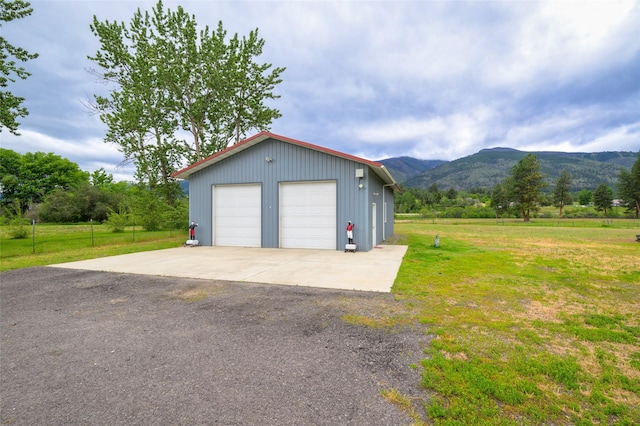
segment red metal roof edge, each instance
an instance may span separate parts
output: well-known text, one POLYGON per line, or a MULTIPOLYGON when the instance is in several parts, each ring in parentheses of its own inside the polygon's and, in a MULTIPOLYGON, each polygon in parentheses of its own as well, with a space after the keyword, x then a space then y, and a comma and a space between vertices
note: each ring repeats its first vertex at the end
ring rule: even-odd
POLYGON ((389 174, 384 165, 378 162, 366 159, 306 142, 280 135, 265 131, 261 132, 235 144, 208 157, 190 165, 185 168, 171 174, 174 177, 183 174, 189 170, 212 160, 235 149, 241 148, 244 145, 258 138, 271 138, 318 151, 350 160, 362 163, 384 170, 386 175, 390 177, 393 184, 397 185, 394 178, 389 174))

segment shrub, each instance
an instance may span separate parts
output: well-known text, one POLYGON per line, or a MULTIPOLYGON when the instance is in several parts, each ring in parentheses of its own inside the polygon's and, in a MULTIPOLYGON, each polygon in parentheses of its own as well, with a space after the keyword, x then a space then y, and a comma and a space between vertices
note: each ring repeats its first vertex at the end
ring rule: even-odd
POLYGON ((105 223, 110 230, 115 233, 124 232, 128 219, 128 215, 123 212, 116 212, 110 209, 107 219, 105 223))
POLYGON ((147 231, 159 231, 162 227, 162 215, 155 213, 153 214, 148 214, 141 216, 139 221, 141 226, 147 231))
POLYGON ((423 207, 420 211, 419 213, 422 218, 426 218, 431 219, 436 217, 436 215, 435 213, 431 208, 427 207, 423 207))
POLYGON ((20 218, 16 218, 11 220, 9 224, 9 233, 12 239, 26 239, 28 236, 28 228, 25 223, 25 220, 20 218))

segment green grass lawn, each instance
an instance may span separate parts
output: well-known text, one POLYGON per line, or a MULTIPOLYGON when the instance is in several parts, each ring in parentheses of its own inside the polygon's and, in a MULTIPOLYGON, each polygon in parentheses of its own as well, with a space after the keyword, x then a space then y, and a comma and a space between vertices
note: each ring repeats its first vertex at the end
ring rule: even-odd
POLYGON ((409 246, 393 288, 394 295, 406 305, 403 322, 410 318, 426 327, 426 332, 435 336, 421 365, 422 384, 427 394, 426 417, 412 410, 416 424, 640 424, 640 244, 634 239, 640 228, 603 226, 601 221, 585 221, 576 226, 556 226, 557 221, 510 222, 498 223, 494 220, 396 221, 395 229, 399 243, 409 246), (440 248, 433 246, 436 233, 440 240, 440 248))
POLYGON ((130 253, 176 247, 185 241, 188 233, 167 230, 151 232, 144 231, 130 227, 122 233, 114 233, 109 231, 105 225, 59 225, 37 224, 35 228, 35 235, 31 226, 27 226, 28 230, 28 237, 24 239, 13 239, 10 235, 10 229, 7 225, 0 227, 0 271, 36 266, 40 266, 79 260, 130 253))
MULTIPOLYGON (((478 425, 543 424, 547 425, 640 424, 640 245, 634 238, 640 231, 639 221, 570 220, 540 219, 531 222, 457 219, 445 220, 410 219, 395 222, 396 242, 409 246, 393 288, 393 293, 403 307, 381 318, 349 317, 350 321, 375 326, 415 324, 433 337, 421 365, 413 366, 421 371, 425 410, 415 409, 416 401, 392 389, 383 391, 383 395, 409 412, 415 424, 478 425), (440 240, 440 248, 433 247, 436 233, 440 240)), ((31 238, 13 241, 4 227, 0 234, 0 270, 5 270, 179 246, 185 239, 185 232, 147 232, 128 230, 122 234, 113 234, 100 225, 94 226, 92 239, 90 226, 37 225, 35 247, 31 238)))

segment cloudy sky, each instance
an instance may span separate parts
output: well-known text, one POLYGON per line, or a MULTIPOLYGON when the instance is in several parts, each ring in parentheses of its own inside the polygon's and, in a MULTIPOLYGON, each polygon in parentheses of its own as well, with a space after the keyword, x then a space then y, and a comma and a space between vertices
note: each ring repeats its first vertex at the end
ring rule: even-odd
MULTIPOLYGON (((164 1, 165 8, 175 10, 178 4, 195 17, 200 27, 215 27, 220 20, 229 34, 246 35, 256 27, 267 44, 259 61, 287 68, 276 91, 282 97, 273 104, 284 116, 272 124, 271 132, 374 160, 404 155, 424 159, 454 160, 491 147, 509 147, 526 151, 638 151, 640 147, 640 2, 634 1, 343 1, 164 1)), ((131 180, 131 166, 121 167, 122 157, 116 147, 102 142, 107 128, 85 108, 86 101, 106 89, 86 70, 94 65, 86 57, 95 54, 100 45, 89 29, 92 18, 129 23, 136 9, 151 10, 156 1, 83 1, 31 0, 32 16, 2 25, 2 35, 12 44, 41 55, 24 66, 33 74, 29 79, 12 84, 10 91, 25 98, 30 115, 21 119, 20 137, 12 136, 5 128, 0 135, 0 146, 20 152, 50 151, 78 163, 83 170, 92 171, 102 166, 117 179, 131 180)))

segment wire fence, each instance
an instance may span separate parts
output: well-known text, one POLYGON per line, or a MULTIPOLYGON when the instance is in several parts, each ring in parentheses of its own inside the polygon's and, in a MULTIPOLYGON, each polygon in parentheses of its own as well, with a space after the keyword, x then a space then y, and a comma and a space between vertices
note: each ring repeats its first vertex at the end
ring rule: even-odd
POLYGON ((87 248, 107 246, 121 246, 157 240, 176 238, 183 234, 186 241, 188 230, 168 229, 156 231, 146 231, 141 226, 132 225, 125 227, 122 232, 113 232, 105 225, 101 224, 87 223, 68 225, 41 224, 33 221, 30 225, 2 225, 0 235, 0 258, 7 258, 15 256, 22 256, 31 254, 52 253, 87 248))
MULTIPOLYGON (((584 228, 603 227, 630 229, 640 229, 640 220, 636 219, 531 219, 529 224, 539 226, 562 227, 580 227, 584 228)), ((501 225, 508 224, 528 224, 520 219, 497 219, 495 223, 501 225)))
POLYGON ((634 229, 640 231, 640 219, 621 218, 617 219, 589 218, 531 218, 529 222, 525 222, 522 218, 496 218, 488 219, 466 218, 435 218, 437 217, 426 218, 417 213, 395 213, 395 221, 422 221, 434 224, 436 223, 453 225, 458 224, 477 224, 485 226, 527 226, 560 227, 593 228, 602 227, 628 229, 634 229))

